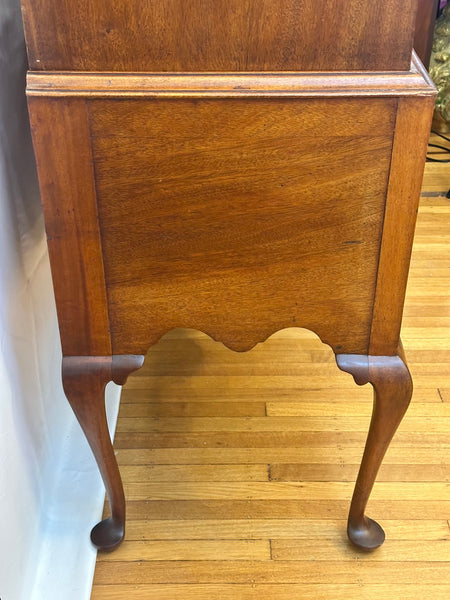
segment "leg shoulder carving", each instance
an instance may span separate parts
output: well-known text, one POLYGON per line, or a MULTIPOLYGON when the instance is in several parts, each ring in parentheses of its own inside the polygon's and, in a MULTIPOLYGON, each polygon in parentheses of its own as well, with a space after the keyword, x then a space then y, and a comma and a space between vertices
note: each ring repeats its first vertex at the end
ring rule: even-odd
POLYGON ((64 389, 75 387, 82 384, 79 382, 89 379, 95 384, 101 382, 105 384, 112 380, 119 385, 124 385, 129 375, 143 365, 144 360, 144 356, 138 355, 115 355, 111 356, 71 356, 63 357, 62 366, 62 372, 64 389))
POLYGON ((371 383, 375 386, 388 383, 403 386, 412 390, 412 380, 407 366, 403 356, 398 355, 394 356, 349 355, 349 354, 336 355, 336 361, 338 366, 341 370, 351 374, 358 385, 363 385, 367 383, 371 383))

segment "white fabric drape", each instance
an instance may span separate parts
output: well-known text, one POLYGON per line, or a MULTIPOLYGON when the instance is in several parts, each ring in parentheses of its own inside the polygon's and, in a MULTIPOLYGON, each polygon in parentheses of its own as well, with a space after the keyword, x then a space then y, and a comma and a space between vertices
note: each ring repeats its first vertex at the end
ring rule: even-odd
MULTIPOLYGON (((26 107, 25 88, 26 59, 19 0, 0 0, 0 11, 0 531, 0 596, 2 600, 61 599, 87 600, 95 553, 89 544, 89 528, 99 515, 104 491, 91 455, 63 393, 60 376, 61 354, 46 243, 26 107)), ((114 413, 118 397, 116 388, 111 401, 114 413)))

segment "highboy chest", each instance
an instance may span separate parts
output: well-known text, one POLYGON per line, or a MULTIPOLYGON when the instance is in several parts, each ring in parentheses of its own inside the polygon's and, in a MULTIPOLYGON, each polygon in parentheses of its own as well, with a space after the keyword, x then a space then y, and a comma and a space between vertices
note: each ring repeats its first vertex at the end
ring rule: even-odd
POLYGON ((248 350, 282 328, 296 326, 310 329, 334 350, 339 368, 352 374, 358 384, 371 383, 375 391, 374 412, 349 514, 348 535, 357 546, 372 550, 384 541, 383 529, 364 513, 382 457, 407 408, 413 390, 399 335, 420 186, 435 91, 412 51, 416 0, 199 0, 22 0, 29 65, 27 94, 43 204, 63 352, 63 384, 68 399, 92 447, 108 493, 112 515, 92 529, 92 542, 101 549, 112 549, 124 539, 125 503, 121 480, 107 428, 103 395, 106 382, 124 383, 128 375, 142 365, 144 353, 167 331, 176 327, 197 328, 236 351, 248 350))

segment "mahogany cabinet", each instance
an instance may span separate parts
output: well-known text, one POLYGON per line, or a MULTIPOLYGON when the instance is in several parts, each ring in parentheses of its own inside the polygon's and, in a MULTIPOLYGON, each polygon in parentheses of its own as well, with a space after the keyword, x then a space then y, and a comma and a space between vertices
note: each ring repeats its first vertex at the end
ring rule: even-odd
POLYGON ((280 329, 295 326, 309 328, 334 350, 339 368, 352 374, 358 384, 371 383, 375 391, 374 412, 349 514, 348 535, 356 545, 371 550, 385 540, 381 526, 364 515, 366 504, 385 450, 407 408, 413 390, 399 336, 412 241, 435 90, 412 52, 416 0, 403 0, 401 13, 395 0, 168 0, 22 0, 30 69, 27 90, 64 358, 62 376, 66 395, 92 447, 108 493, 113 515, 92 529, 92 541, 100 549, 113 549, 124 537, 125 503, 120 476, 107 429, 103 395, 106 382, 124 383, 129 373, 142 366, 144 353, 167 331, 178 326, 200 329, 235 351, 246 351, 280 329))

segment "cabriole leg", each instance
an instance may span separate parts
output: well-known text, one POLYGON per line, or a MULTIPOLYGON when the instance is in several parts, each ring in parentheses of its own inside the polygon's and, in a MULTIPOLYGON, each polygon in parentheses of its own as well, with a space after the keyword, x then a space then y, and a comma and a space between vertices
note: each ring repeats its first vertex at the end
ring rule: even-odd
POLYGON ((349 513, 347 534, 350 540, 358 547, 368 550, 375 549, 384 542, 385 534, 380 525, 365 515, 365 510, 377 473, 389 444, 407 409, 412 395, 412 380, 404 359, 398 356, 337 355, 336 360, 340 369, 353 375, 356 383, 360 386, 370 382, 374 389, 374 406, 363 458, 357 479, 349 513))
POLYGON ((63 358, 62 378, 64 390, 71 406, 85 434, 96 460, 103 479, 111 508, 111 516, 95 526, 91 533, 91 540, 98 549, 106 551, 114 549, 123 540, 125 528, 125 499, 119 470, 110 437, 107 423, 104 393, 106 385, 110 380, 123 386, 129 374, 142 366, 144 356, 123 356, 96 357, 72 356, 63 358))

